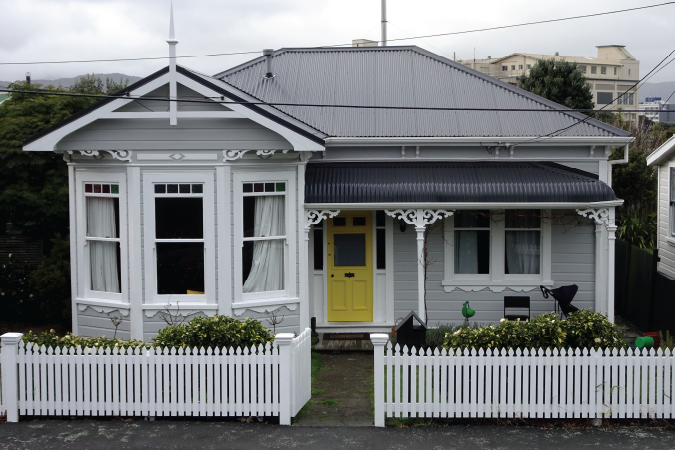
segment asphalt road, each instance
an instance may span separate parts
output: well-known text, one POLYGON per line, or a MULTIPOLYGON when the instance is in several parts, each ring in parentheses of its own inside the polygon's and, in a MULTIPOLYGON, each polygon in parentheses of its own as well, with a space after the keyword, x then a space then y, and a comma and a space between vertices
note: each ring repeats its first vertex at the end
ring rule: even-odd
POLYGON ((630 450, 675 449, 675 430, 660 428, 629 428, 541 429, 529 427, 463 426, 376 429, 372 427, 287 427, 263 424, 245 424, 233 422, 165 421, 148 422, 138 421, 127 422, 80 420, 37 420, 20 423, 0 423, 0 449, 92 449, 318 449, 322 450, 337 449, 512 449, 574 449, 593 448, 630 450))

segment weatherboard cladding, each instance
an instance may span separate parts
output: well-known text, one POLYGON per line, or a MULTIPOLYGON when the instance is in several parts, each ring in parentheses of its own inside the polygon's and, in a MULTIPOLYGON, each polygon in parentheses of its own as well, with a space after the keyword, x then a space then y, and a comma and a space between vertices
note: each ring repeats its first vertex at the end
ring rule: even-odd
MULTIPOLYGON (((471 108, 504 108, 550 110, 564 107, 451 61, 415 47, 388 47, 384 48, 300 49, 280 49, 273 56, 273 78, 265 79, 265 59, 260 58, 213 76, 265 102, 342 105, 471 108)), ((573 112, 442 111, 290 106, 275 106, 281 111, 332 137, 498 137, 503 136, 518 137, 541 136, 575 124, 559 136, 629 136, 626 132, 573 112)))
POLYGON ((308 163, 305 177, 305 202, 309 204, 324 203, 522 203, 530 202, 583 203, 617 200, 616 196, 609 186, 592 175, 553 163, 517 162, 374 162, 355 163, 308 163))

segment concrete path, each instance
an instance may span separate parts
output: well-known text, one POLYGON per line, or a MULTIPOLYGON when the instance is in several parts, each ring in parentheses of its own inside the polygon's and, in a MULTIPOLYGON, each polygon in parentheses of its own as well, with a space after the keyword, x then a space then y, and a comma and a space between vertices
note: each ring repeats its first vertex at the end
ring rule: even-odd
POLYGON ((47 449, 91 450, 106 449, 247 449, 372 449, 376 450, 385 449, 544 449, 549 450, 594 448, 632 450, 671 449, 675 447, 675 433, 672 429, 650 428, 580 429, 540 429, 528 427, 461 426, 376 429, 372 427, 284 427, 275 425, 222 422, 181 421, 129 422, 81 420, 37 420, 12 424, 0 423, 0 450, 47 449))
POLYGON ((312 386, 313 394, 311 399, 312 403, 305 412, 296 418, 295 425, 302 426, 373 426, 370 392, 373 385, 373 372, 374 360, 372 352, 341 352, 327 353, 322 354, 323 363, 321 370, 316 374, 316 386, 312 386))

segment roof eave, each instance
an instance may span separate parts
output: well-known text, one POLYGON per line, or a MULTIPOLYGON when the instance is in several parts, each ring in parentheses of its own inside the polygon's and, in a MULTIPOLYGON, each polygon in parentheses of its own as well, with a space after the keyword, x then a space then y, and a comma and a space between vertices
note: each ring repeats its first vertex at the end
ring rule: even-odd
POLYGON ((330 137, 325 139, 326 146, 362 146, 366 145, 373 146, 406 145, 440 145, 445 146, 499 144, 512 145, 525 145, 530 146, 551 145, 555 146, 572 144, 579 145, 624 145, 633 141, 635 137, 629 136, 577 136, 567 137, 563 136, 553 137, 522 136, 518 137, 490 136, 482 136, 480 137, 330 137))
POLYGON ((675 152, 675 136, 673 136, 664 143, 647 157, 647 165, 650 166, 660 165, 664 161, 668 160, 675 152))
POLYGON ((583 209, 621 206, 625 200, 618 199, 609 201, 593 202, 501 202, 488 202, 484 203, 468 202, 426 203, 419 202, 397 203, 305 203, 305 209, 328 209, 355 210, 414 209, 446 209, 451 210, 504 209, 583 209))

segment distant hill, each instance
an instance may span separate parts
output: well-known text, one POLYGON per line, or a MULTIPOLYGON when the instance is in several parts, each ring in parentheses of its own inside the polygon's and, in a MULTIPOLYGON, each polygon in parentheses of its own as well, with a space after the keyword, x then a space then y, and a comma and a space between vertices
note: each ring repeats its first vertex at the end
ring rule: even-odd
MULTIPOLYGON (((74 83, 85 75, 80 75, 72 78, 63 78, 52 80, 36 79, 32 79, 30 83, 34 84, 51 85, 56 86, 69 87, 73 85, 74 83)), ((140 80, 141 77, 126 75, 119 73, 109 73, 105 74, 95 74, 104 81, 108 77, 118 82, 121 78, 124 80, 128 79, 130 84, 140 80)), ((0 88, 6 88, 11 82, 9 81, 0 81, 0 88)))
MULTIPOLYGON (((661 97, 664 102, 675 90, 675 81, 669 81, 671 82, 651 83, 647 82, 642 85, 639 90, 640 101, 644 101, 646 97, 661 97)), ((671 103, 675 99, 675 95, 674 94, 670 101, 671 103)))

